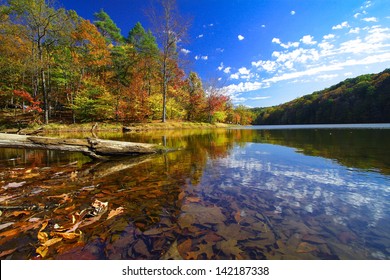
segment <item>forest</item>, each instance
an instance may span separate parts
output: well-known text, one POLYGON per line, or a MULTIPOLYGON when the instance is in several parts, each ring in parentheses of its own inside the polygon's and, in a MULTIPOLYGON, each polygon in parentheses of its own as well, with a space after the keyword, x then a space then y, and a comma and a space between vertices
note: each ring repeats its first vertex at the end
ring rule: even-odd
POLYGON ((97 11, 92 22, 81 17, 74 11, 59 7, 55 2, 44 0, 9 0, 0 2, 0 74, 0 108, 17 110, 30 116, 33 122, 44 124, 56 121, 74 123, 102 121, 113 121, 125 123, 173 120, 199 122, 221 122, 247 124, 252 121, 252 115, 243 105, 235 108, 227 95, 210 81, 206 86, 197 73, 186 69, 180 55, 179 46, 183 42, 190 24, 178 11, 175 0, 158 0, 159 6, 150 11, 150 20, 154 31, 146 30, 139 21, 125 37, 116 24, 104 10, 97 11))
POLYGON ((263 125, 302 124, 370 123, 390 123, 390 69, 387 69, 378 74, 372 74, 362 75, 355 78, 350 78, 326 89, 312 93, 283 104, 276 106, 264 108, 258 108, 252 109, 253 113, 257 115, 254 124, 263 125))

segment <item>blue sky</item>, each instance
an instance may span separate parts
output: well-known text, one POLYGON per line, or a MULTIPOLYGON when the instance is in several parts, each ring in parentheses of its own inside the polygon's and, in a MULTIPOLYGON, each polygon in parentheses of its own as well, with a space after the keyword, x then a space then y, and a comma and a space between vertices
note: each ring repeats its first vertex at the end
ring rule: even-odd
MULTIPOLYGON (((242 104, 252 107, 259 107, 276 105, 330 86, 350 77, 368 73, 376 73, 390 67, 390 0, 337 0, 198 0, 176 0, 182 16, 193 18, 189 33, 189 42, 180 46, 182 55, 190 62, 189 68, 197 72, 205 82, 211 79, 219 80, 220 85, 236 104, 242 104)), ((93 13, 103 8, 122 30, 125 37, 138 20, 148 29, 150 24, 144 13, 145 8, 149 7, 153 0, 58 0, 64 8, 76 10, 81 17, 93 20, 93 13)))

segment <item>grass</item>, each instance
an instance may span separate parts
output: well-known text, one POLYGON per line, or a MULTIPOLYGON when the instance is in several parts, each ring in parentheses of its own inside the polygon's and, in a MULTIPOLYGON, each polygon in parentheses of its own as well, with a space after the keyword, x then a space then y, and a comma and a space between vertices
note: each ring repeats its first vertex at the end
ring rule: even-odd
MULTIPOLYGON (((55 122, 44 125, 32 122, 31 115, 25 114, 15 114, 15 110, 2 110, 0 113, 0 131, 3 132, 14 133, 18 131, 22 128, 22 133, 29 133, 37 130, 43 128, 44 132, 78 132, 91 131, 92 128, 97 122, 80 123, 74 124, 67 124, 55 122)), ((213 124, 201 122, 194 122, 169 120, 163 124, 161 121, 155 121, 143 123, 133 123, 125 124, 118 122, 98 122, 97 124, 96 131, 122 131, 122 127, 127 127, 134 131, 164 130, 179 129, 201 129, 222 128, 231 127, 232 125, 220 123, 213 124)))

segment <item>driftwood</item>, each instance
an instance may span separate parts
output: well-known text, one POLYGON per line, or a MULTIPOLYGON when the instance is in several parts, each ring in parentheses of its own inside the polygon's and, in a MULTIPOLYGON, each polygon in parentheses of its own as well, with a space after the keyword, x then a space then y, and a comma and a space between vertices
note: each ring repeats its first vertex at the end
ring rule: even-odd
POLYGON ((80 152, 95 159, 105 159, 111 156, 137 155, 157 153, 160 149, 158 145, 141 143, 125 142, 119 141, 103 140, 94 138, 80 139, 66 139, 46 137, 32 136, 21 135, 0 133, 0 147, 9 148, 20 148, 43 149, 76 152, 80 152))

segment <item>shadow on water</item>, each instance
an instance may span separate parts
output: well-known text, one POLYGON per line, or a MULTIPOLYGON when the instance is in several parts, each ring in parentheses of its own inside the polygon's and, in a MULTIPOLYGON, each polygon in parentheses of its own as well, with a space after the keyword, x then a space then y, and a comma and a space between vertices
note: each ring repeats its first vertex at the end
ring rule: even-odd
MULTIPOLYGON (((33 258, 56 259, 388 259, 390 254, 389 202, 390 168, 388 143, 390 130, 315 130, 178 130, 123 134, 119 133, 98 135, 102 138, 138 142, 163 143, 176 150, 167 154, 121 159, 96 163, 79 154, 8 149, 0 149, 0 255, 1 259, 29 259, 33 258)), ((77 137, 73 134, 60 137, 77 137)))

